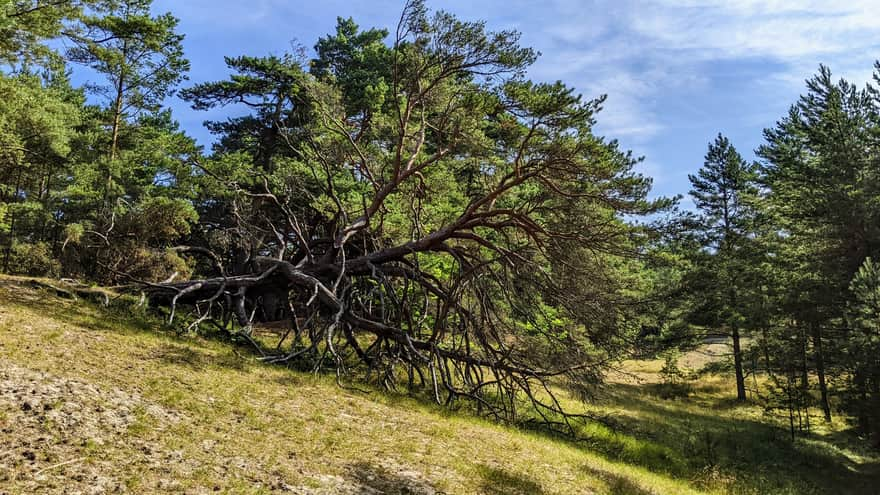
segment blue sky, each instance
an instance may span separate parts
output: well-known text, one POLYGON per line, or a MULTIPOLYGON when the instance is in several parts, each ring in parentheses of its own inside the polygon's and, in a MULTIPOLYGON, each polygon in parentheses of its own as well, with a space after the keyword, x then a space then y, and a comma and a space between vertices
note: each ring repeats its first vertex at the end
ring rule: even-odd
MULTIPOLYGON (((605 109, 598 117, 598 133, 621 141, 623 146, 647 158, 641 170, 655 179, 655 194, 670 195, 688 192, 687 175, 700 167, 707 144, 719 132, 724 132, 747 158, 761 142, 763 129, 773 125, 804 90, 804 79, 815 73, 820 62, 830 66, 835 74, 861 84, 869 81, 874 60, 880 58, 880 10, 876 0, 855 0, 844 2, 801 0, 554 0, 537 2, 521 0, 429 1, 430 8, 447 10, 467 20, 486 20, 490 28, 521 30, 523 43, 540 51, 543 55, 529 73, 534 80, 563 80, 588 98, 608 93, 605 109)), ((363 27, 395 27, 404 0, 317 0, 156 0, 156 12, 170 11, 181 20, 187 55, 192 60, 191 83, 226 78, 222 56, 279 54, 289 49, 293 40, 311 48, 318 37, 334 31, 336 16, 352 17, 363 27)), ((211 137, 202 127, 203 120, 224 115, 191 111, 184 102, 171 101, 176 116, 188 132, 207 145, 211 137)))

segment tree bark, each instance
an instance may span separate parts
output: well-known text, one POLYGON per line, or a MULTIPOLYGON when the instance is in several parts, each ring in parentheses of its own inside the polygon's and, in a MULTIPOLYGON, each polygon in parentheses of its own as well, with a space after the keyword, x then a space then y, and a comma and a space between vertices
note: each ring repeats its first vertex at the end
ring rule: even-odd
POLYGON ((116 88, 116 92, 113 109, 114 109, 114 118, 112 128, 112 139, 110 153, 110 159, 115 160, 118 146, 119 131, 121 124, 121 120, 123 111, 125 83, 125 65, 128 49, 127 40, 123 40, 122 61, 120 64, 119 79, 116 88))
POLYGON ((761 331, 763 340, 762 344, 763 352, 765 363, 765 373, 770 374, 771 367, 771 363, 769 347, 769 338, 766 326, 763 326, 761 331))
POLYGON ((826 381, 824 357, 822 341, 821 328, 819 325, 814 323, 812 326, 812 336, 814 353, 816 361, 816 366, 821 397, 820 399, 825 421, 830 422, 832 418, 828 397, 827 385, 826 381))
POLYGON ((732 327, 732 335, 735 371, 737 394, 737 400, 742 401, 746 401, 746 392, 745 388, 740 337, 738 325, 734 324, 732 327))
POLYGON ((809 410, 810 404, 809 381, 809 368, 807 347, 808 345, 808 340, 805 327, 801 324, 800 326, 801 332, 801 344, 802 360, 801 379, 803 407, 805 414, 805 422, 806 430, 810 431, 810 415, 809 410))

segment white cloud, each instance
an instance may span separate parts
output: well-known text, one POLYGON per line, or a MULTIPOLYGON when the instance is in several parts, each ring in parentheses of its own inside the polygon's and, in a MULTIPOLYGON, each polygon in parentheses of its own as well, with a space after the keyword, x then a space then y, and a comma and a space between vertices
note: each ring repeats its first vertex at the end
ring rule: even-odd
POLYGON ((858 83, 867 82, 873 55, 880 51, 880 12, 876 0, 858 0, 845 3, 809 0, 698 0, 608 1, 557 0, 543 5, 541 14, 531 19, 528 28, 541 34, 528 36, 526 41, 536 41, 544 55, 531 75, 543 79, 561 79, 573 84, 586 95, 610 94, 606 112, 600 118, 601 128, 612 134, 641 141, 654 136, 664 128, 653 103, 672 91, 695 92, 705 87, 713 63, 764 60, 774 72, 763 74, 764 81, 754 81, 755 86, 771 84, 783 85, 786 91, 803 88, 803 80, 815 71, 819 63, 830 64, 837 74, 858 83))
MULTIPOLYGON (((692 94, 706 89, 715 64, 742 61, 767 61, 770 72, 749 84, 770 92, 791 92, 803 88, 803 80, 815 71, 820 61, 831 65, 837 74, 863 83, 869 74, 873 56, 880 56, 880 10, 876 0, 851 0, 844 3, 825 0, 549 0, 538 3, 527 0, 486 0, 476 3, 469 0, 429 0, 430 7, 446 9, 466 19, 487 19, 491 29, 515 28, 523 31, 523 43, 537 48, 544 54, 530 74, 540 80, 562 80, 573 85, 587 97, 609 94, 605 110, 599 118, 599 131, 637 143, 657 137, 667 124, 656 103, 672 93, 692 94)), ((309 45, 314 39, 313 30, 331 30, 336 15, 352 16, 364 26, 393 27, 404 0, 293 2, 282 0, 157 0, 156 10, 171 10, 188 24, 184 27, 202 32, 203 37, 213 37, 218 32, 252 33, 258 38, 297 38, 309 45)), ((286 44, 265 48, 268 52, 286 49, 286 44)))
POLYGON ((880 30, 880 11, 875 2, 851 2, 847 3, 799 1, 720 1, 698 2, 686 0, 665 0, 650 4, 646 13, 635 18, 635 31, 659 42, 661 47, 674 50, 688 50, 708 58, 763 56, 782 58, 812 57, 818 54, 830 54, 877 45, 877 35, 880 30))

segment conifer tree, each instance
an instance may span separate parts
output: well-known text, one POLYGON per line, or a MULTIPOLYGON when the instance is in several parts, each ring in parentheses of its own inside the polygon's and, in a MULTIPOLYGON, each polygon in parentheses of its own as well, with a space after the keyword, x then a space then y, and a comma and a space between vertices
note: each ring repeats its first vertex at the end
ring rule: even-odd
POLYGON ((712 299, 712 304, 706 307, 712 314, 703 316, 726 331, 732 339, 737 395, 738 400, 746 400, 741 339, 745 313, 744 294, 747 289, 743 275, 748 264, 748 245, 755 227, 755 201, 757 194, 756 175, 756 165, 747 163, 725 137, 719 134, 715 141, 709 145, 704 164, 697 174, 688 176, 692 186, 690 193, 699 212, 696 228, 705 254, 699 270, 712 280, 717 292, 708 291, 705 296, 712 299))
POLYGON ((782 309, 788 320, 794 322, 795 332, 809 335, 811 360, 804 356, 804 381, 810 376, 809 369, 815 369, 823 412, 827 421, 831 416, 827 376, 829 369, 839 368, 848 358, 840 354, 851 334, 843 323, 843 313, 851 297, 848 287, 853 276, 867 257, 877 257, 880 244, 880 211, 877 207, 880 191, 878 187, 877 104, 869 88, 860 89, 845 80, 835 81, 827 67, 821 66, 817 75, 807 81, 807 91, 774 128, 765 130, 766 144, 758 150, 763 159, 762 179, 769 192, 769 201, 779 220, 777 227, 785 236, 780 261, 789 265, 782 309))
POLYGON ((61 65, 61 60, 56 51, 45 42, 50 39, 56 38, 65 33, 65 27, 78 18, 81 14, 83 5, 92 2, 85 0, 69 0, 65 1, 39 0, 24 1, 16 0, 0 0, 0 63, 7 64, 15 70, 25 69, 32 65, 51 65, 57 68, 61 65))
POLYGON ((868 257, 849 285, 854 299, 848 306, 847 320, 852 332, 845 345, 849 358, 846 368, 852 377, 852 386, 846 395, 846 406, 855 416, 861 430, 873 435, 875 444, 880 445, 880 266, 868 257))
POLYGON ((111 160, 116 159, 121 128, 127 119, 144 112, 156 112, 166 97, 173 93, 175 86, 185 79, 190 64, 184 56, 182 44, 184 36, 175 32, 178 20, 169 13, 153 16, 150 11, 152 0, 102 0, 82 18, 80 32, 71 35, 77 44, 66 54, 72 60, 89 66, 106 77, 109 86, 93 88, 110 100, 110 123, 111 135, 108 153, 111 160))

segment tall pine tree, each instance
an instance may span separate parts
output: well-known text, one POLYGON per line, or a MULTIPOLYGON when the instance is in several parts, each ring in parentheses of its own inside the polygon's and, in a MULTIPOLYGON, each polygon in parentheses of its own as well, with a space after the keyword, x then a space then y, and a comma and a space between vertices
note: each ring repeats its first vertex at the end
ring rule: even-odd
POLYGON ((690 193, 699 212, 696 228, 705 254, 699 270, 714 282, 715 292, 704 295, 712 301, 703 308, 711 313, 702 315, 705 321, 723 328, 732 340, 737 393, 738 400, 746 400, 746 394, 743 367, 743 351, 741 342, 745 310, 743 298, 748 286, 743 274, 749 261, 747 245, 751 242, 755 224, 756 211, 754 205, 758 190, 756 183, 756 165, 747 163, 725 137, 719 134, 715 141, 709 145, 704 164, 697 174, 688 176, 692 186, 690 193))
POLYGON ((178 20, 169 13, 157 16, 150 15, 151 0, 105 0, 100 2, 82 20, 81 32, 73 36, 76 44, 67 54, 70 59, 89 66, 106 77, 109 86, 97 89, 110 100, 110 119, 111 137, 108 153, 111 160, 116 158, 121 128, 127 119, 143 112, 154 112, 159 110, 164 99, 171 94, 176 86, 186 78, 190 63, 184 56, 182 44, 184 36, 175 32, 178 20))

